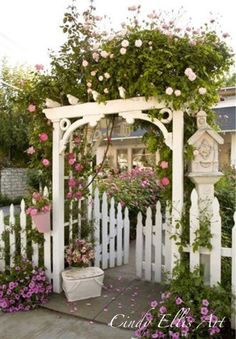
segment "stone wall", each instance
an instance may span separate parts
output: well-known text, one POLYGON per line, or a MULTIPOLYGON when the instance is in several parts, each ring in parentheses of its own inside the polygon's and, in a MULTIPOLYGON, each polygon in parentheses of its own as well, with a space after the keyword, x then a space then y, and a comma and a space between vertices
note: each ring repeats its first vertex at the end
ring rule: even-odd
POLYGON ((1 195, 6 196, 11 199, 13 199, 17 197, 21 197, 25 195, 27 190, 27 169, 23 168, 6 168, 1 170, 0 171, 0 191, 1 195))

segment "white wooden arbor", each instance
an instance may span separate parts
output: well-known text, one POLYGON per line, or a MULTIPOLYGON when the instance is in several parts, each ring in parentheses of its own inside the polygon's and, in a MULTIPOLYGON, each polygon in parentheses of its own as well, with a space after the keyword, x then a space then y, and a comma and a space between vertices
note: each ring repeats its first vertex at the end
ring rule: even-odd
MULTIPOLYGON (((52 233, 53 239, 53 284, 54 292, 61 293, 61 273, 64 269, 64 151, 69 140, 70 135, 78 128, 86 124, 94 127, 100 119, 108 115, 117 113, 122 117, 131 125, 135 119, 148 121, 158 127, 162 133, 165 143, 172 151, 172 234, 175 233, 175 226, 181 216, 183 203, 183 162, 184 113, 180 110, 176 111, 166 107, 166 104, 158 101, 154 97, 147 100, 143 97, 134 97, 136 98, 112 100, 99 104, 95 102, 63 106, 50 100, 48 107, 52 107, 44 110, 45 116, 53 122, 53 215, 53 229, 52 233), (161 109, 161 113, 168 113, 168 118, 159 120, 150 118, 143 110, 161 109), (172 123, 172 132, 168 132, 165 124, 172 123), (72 123, 69 119, 77 119, 72 123)), ((171 257, 169 271, 172 272, 175 260, 178 258, 178 251, 174 241, 171 241, 171 257)))

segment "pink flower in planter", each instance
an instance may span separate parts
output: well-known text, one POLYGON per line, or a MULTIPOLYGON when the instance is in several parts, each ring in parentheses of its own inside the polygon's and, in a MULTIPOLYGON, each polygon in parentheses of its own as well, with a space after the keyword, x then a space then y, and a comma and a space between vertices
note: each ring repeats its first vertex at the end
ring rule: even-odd
POLYGON ((36 106, 34 104, 30 104, 27 109, 30 113, 32 113, 36 111, 36 106))
POLYGON ((203 315, 207 315, 208 314, 208 310, 207 307, 202 307, 201 310, 201 314, 203 315))
POLYGON ((177 298, 176 299, 176 304, 179 305, 183 303, 183 300, 179 297, 177 298))
POLYGON ((26 151, 27 154, 30 155, 34 154, 35 152, 35 148, 32 146, 30 146, 26 151))
POLYGON ((76 180, 74 178, 70 178, 68 181, 68 186, 71 187, 75 187, 76 185, 76 180))
POLYGON ((42 211, 45 213, 46 213, 50 211, 50 206, 48 205, 44 205, 46 206, 42 207, 42 211))
POLYGON ((48 140, 48 136, 47 133, 40 133, 39 135, 40 141, 44 142, 48 140))
POLYGON ((207 299, 203 299, 202 301, 202 305, 207 307, 209 304, 208 300, 207 299))
POLYGON ((161 180, 161 184, 164 186, 165 186, 169 185, 170 181, 167 177, 163 177, 161 180))
POLYGON ((42 195, 38 192, 33 192, 32 197, 34 200, 39 201, 42 197, 42 195))
POLYGON ((26 211, 27 214, 31 216, 33 216, 37 215, 38 211, 36 208, 28 208, 26 211))
POLYGON ((45 158, 45 159, 42 160, 42 164, 46 167, 48 167, 50 165, 50 161, 49 160, 45 158))
POLYGON ((163 169, 167 169, 168 167, 168 162, 166 161, 161 161, 160 165, 159 166, 163 169))

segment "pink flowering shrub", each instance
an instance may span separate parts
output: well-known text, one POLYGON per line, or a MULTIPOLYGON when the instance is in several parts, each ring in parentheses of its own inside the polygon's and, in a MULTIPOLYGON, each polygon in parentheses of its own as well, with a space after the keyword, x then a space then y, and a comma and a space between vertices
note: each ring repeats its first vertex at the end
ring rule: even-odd
POLYGON ((50 201, 47 197, 45 197, 39 192, 34 192, 32 195, 32 199, 33 205, 28 208, 27 207, 26 213, 31 216, 37 215, 39 213, 46 213, 50 211, 51 210, 51 206, 50 201))
POLYGON ((29 311, 29 310, 33 309, 39 305, 47 303, 47 298, 52 290, 52 286, 47 279, 44 269, 36 266, 28 260, 23 258, 12 267, 8 272, 4 273, 0 273, 0 311, 7 312, 29 311))
POLYGON ((95 258, 95 254, 92 243, 82 239, 83 240, 77 239, 71 244, 66 248, 66 260, 69 265, 69 266, 82 267, 86 267, 90 265, 91 261, 95 258))
POLYGON ((114 197, 116 201, 121 203, 122 207, 126 207, 127 206, 130 212, 134 211, 135 212, 141 211, 145 213, 147 207, 155 205, 160 196, 160 193, 163 188, 161 186, 158 178, 154 170, 149 168, 141 168, 137 167, 129 171, 116 174, 109 174, 107 178, 98 181, 98 185, 100 193, 107 192, 109 197, 114 197))

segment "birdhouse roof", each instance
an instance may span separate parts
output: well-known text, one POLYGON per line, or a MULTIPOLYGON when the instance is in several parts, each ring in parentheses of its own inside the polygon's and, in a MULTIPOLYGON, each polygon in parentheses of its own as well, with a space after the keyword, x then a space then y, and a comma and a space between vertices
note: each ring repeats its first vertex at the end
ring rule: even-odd
POLYGON ((219 144, 223 144, 224 143, 224 139, 216 132, 209 126, 207 126, 199 129, 189 138, 188 143, 190 145, 194 145, 205 133, 209 135, 212 138, 219 144))

